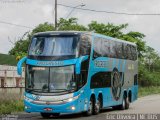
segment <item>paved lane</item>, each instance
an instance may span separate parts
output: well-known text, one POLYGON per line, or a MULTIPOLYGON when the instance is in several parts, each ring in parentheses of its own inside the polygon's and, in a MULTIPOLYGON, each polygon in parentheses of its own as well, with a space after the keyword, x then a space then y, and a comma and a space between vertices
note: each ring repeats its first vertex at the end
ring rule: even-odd
MULTIPOLYGON (((59 117, 50 118, 53 119, 58 119, 56 120, 62 119, 71 120, 71 119, 75 120, 73 119, 80 120, 106 120, 106 116, 109 114, 121 114, 125 113, 129 114, 136 113, 159 113, 160 115, 160 95, 150 95, 152 96, 148 96, 140 98, 135 102, 132 104, 131 105, 129 110, 123 110, 125 111, 117 110, 113 110, 110 108, 107 109, 102 111, 103 112, 97 115, 93 115, 88 117, 86 117, 81 114, 67 115, 63 115, 59 117)), ((40 116, 40 114, 35 113, 37 114, 30 113, 32 114, 24 113, 19 113, 19 119, 34 120, 46 120, 44 119, 40 116)))

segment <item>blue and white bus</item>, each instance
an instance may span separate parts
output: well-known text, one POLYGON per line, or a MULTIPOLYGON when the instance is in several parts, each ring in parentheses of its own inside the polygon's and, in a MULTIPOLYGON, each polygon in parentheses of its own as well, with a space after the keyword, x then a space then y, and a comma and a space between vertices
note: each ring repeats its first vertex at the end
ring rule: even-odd
POLYGON ((33 112, 37 112, 41 113, 42 117, 57 116, 61 114, 66 113, 70 114, 83 112, 87 115, 98 114, 100 110, 108 107, 118 108, 123 110, 128 109, 130 104, 137 99, 138 87, 138 71, 137 48, 136 44, 129 42, 117 39, 103 35, 91 32, 69 31, 53 31, 51 32, 43 32, 33 35, 29 48, 28 52, 28 56, 23 58, 18 62, 17 68, 19 74, 22 74, 22 64, 25 63, 25 77, 25 90, 24 97, 25 111, 30 113, 33 112))

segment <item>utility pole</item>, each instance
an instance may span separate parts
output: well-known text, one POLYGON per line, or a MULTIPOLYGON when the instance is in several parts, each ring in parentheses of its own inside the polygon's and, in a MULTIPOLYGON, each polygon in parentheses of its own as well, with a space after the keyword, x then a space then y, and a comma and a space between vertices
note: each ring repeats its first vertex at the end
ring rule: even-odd
POLYGON ((55 30, 57 30, 57 0, 55 0, 55 30))

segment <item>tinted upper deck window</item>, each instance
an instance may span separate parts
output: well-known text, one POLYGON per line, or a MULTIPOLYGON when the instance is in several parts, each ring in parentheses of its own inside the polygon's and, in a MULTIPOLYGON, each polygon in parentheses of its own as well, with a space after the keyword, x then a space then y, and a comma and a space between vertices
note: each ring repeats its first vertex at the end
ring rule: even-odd
POLYGON ((70 37, 34 37, 32 40, 29 51, 29 55, 36 56, 59 56, 72 55, 76 55, 77 48, 79 40, 78 41, 78 37, 74 37, 70 36, 72 37, 68 36, 70 37))

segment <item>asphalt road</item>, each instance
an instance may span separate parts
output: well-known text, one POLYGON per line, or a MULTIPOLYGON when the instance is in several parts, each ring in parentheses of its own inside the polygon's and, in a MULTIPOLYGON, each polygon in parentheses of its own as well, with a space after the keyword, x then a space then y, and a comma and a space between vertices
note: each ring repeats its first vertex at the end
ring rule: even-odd
MULTIPOLYGON (((97 115, 93 115, 88 117, 84 116, 81 114, 66 115, 62 115, 59 117, 53 117, 49 119, 58 119, 56 120, 63 119, 69 120, 73 119, 74 120, 74 119, 79 120, 103 120, 112 119, 108 117, 110 114, 133 114, 137 113, 144 114, 151 113, 155 114, 159 113, 160 115, 160 95, 150 95, 152 96, 148 96, 140 98, 135 102, 131 104, 130 109, 122 111, 123 110, 114 110, 110 108, 107 109, 102 111, 101 113, 97 115)), ((35 113, 37 114, 29 113, 31 114, 25 113, 19 113, 18 118, 18 119, 31 120, 46 120, 44 119, 40 116, 40 114, 35 113)))

